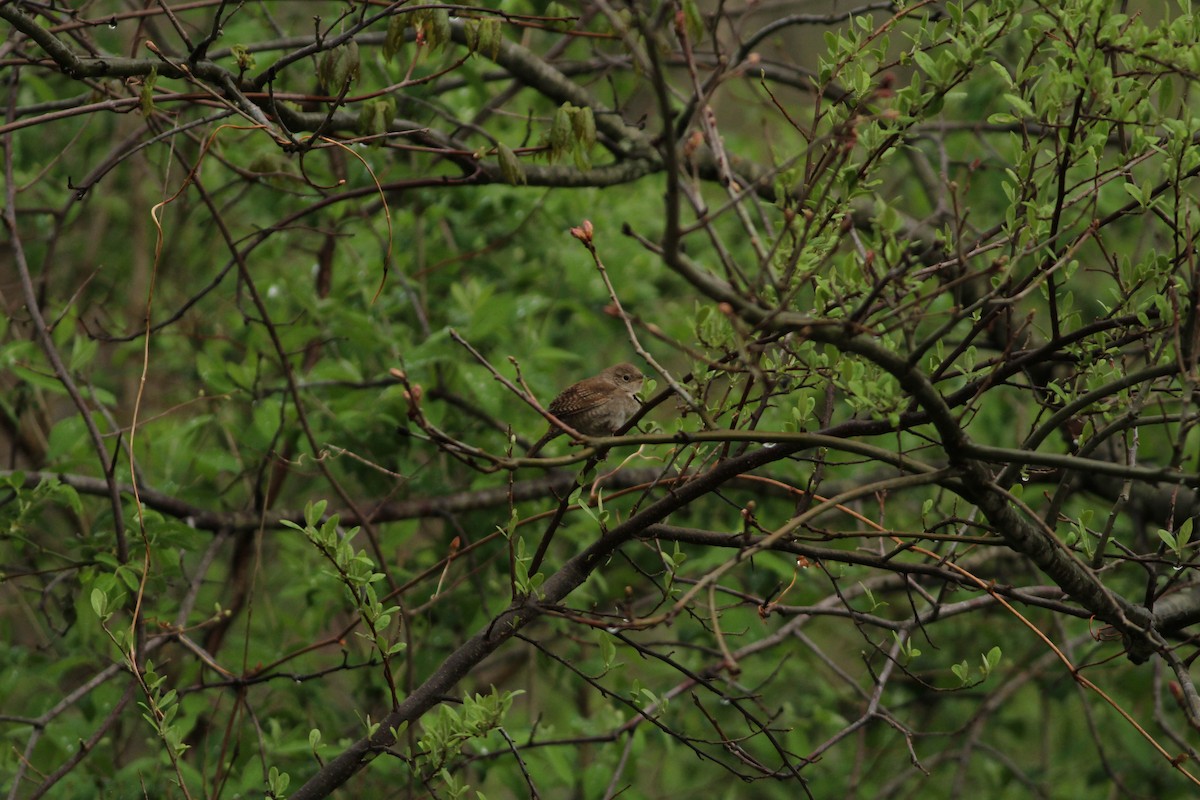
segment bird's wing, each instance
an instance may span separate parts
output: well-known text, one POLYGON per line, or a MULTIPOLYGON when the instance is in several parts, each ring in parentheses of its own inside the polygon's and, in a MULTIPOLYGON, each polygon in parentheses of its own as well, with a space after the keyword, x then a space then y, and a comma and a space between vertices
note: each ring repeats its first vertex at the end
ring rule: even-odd
POLYGON ((608 393, 602 390, 586 387, 575 387, 575 391, 565 393, 555 398, 551 403, 548 409, 550 413, 556 416, 572 415, 587 411, 603 404, 608 397, 608 393))

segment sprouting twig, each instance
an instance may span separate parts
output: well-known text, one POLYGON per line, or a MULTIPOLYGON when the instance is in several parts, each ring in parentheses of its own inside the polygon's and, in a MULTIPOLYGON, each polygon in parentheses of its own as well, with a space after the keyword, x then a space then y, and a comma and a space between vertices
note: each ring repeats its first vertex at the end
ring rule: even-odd
POLYGON ((701 419, 706 429, 711 429, 715 427, 702 404, 695 400, 689 392, 679 383, 670 374, 640 343, 629 316, 622 306, 604 265, 595 248, 593 239, 594 229, 592 223, 585 219, 581 226, 570 229, 571 235, 581 241, 592 257, 595 265, 606 287, 618 315, 625 326, 631 342, 635 350, 656 372, 660 374, 671 388, 701 419))

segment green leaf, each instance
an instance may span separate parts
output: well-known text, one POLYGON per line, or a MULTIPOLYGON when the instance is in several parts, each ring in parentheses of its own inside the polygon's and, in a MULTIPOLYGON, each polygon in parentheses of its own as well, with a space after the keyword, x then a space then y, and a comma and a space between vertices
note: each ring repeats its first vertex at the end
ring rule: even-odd
POLYGON ((987 63, 993 71, 999 75, 1004 83, 1009 87, 1013 87, 1014 83, 1012 77, 1005 66, 998 60, 989 60, 987 63))
POLYGON ((989 670, 993 670, 999 664, 1002 655, 1001 650, 998 646, 993 646, 988 652, 985 657, 985 663, 989 670))
POLYGON ((695 0, 683 0, 682 7, 687 34, 693 45, 697 44, 703 40, 705 29, 704 20, 699 10, 695 0))
POLYGON ((414 13, 414 23, 418 29, 418 35, 423 38, 430 50, 435 50, 451 41, 452 33, 448 10, 444 8, 426 8, 414 13))
POLYGON ((1182 523, 1175 538, 1179 549, 1181 550, 1187 546, 1191 538, 1194 518, 1188 518, 1182 523))
POLYGON ((66 395, 66 389, 56 377, 13 363, 9 368, 14 374, 32 386, 58 394, 66 395))
POLYGON ((327 503, 325 500, 320 500, 314 503, 311 502, 306 504, 304 513, 307 526, 311 528, 316 528, 324 515, 327 503))
POLYGON ((359 50, 356 41, 351 38, 348 42, 326 51, 322 55, 318 65, 317 75, 322 91, 329 95, 338 95, 359 77, 360 65, 359 50))
POLYGON ((382 50, 385 59, 391 63, 402 48, 406 41, 407 32, 410 27, 407 14, 395 14, 389 19, 382 50))
POLYGON ((239 44, 231 45, 230 52, 234 57, 240 71, 244 72, 252 70, 256 67, 256 60, 245 44, 239 44))
POLYGON ((598 630, 597 632, 602 662, 606 671, 611 668, 616 656, 616 647, 611 635, 602 630, 598 630))
POLYGON ((488 17, 480 21, 478 31, 477 51, 493 60, 498 57, 503 37, 501 18, 495 17, 488 17))
POLYGON ((1157 532, 1159 537, 1171 550, 1179 550, 1175 535, 1174 536, 1169 530, 1159 528, 1157 532))
POLYGON ((527 180, 524 172, 518 159, 512 150, 501 141, 497 146, 498 161, 502 175, 509 184, 516 186, 526 184, 527 180))
POLYGON ((551 163, 558 161, 570 148, 573 129, 571 109, 573 108, 570 103, 565 103, 556 110, 548 137, 549 155, 551 163))
POLYGON ((90 598, 91 606, 98 617, 103 621, 109 619, 108 609, 109 597, 101 588, 95 587, 91 590, 90 598))
POLYGON ((574 109, 571 118, 573 132, 578 143, 585 148, 590 148, 596 143, 597 135, 593 111, 589 106, 581 108, 574 109))
MULTIPOLYGON (((396 102, 393 97, 389 96, 363 103, 360 111, 359 118, 360 131, 365 135, 378 136, 389 131, 396 112, 396 102)), ((383 142, 379 139, 374 139, 372 144, 377 146, 383 142)))
POLYGON ((1147 204, 1147 199, 1141 188, 1131 182, 1126 182, 1121 184, 1124 189, 1140 206, 1145 207, 1147 204))

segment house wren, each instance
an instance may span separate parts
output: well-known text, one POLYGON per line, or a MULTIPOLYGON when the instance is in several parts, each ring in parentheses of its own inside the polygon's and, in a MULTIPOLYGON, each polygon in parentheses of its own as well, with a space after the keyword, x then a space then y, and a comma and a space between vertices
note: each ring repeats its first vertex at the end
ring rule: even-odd
MULTIPOLYGON (((643 387, 644 377, 638 368, 629 363, 620 363, 606 369, 597 375, 580 381, 563 390, 549 405, 548 411, 563 423, 581 434, 588 436, 607 436, 621 428, 640 407, 636 394, 643 387)), ((551 424, 547 432, 528 451, 527 456, 536 455, 544 445, 565 431, 557 425, 551 424)))

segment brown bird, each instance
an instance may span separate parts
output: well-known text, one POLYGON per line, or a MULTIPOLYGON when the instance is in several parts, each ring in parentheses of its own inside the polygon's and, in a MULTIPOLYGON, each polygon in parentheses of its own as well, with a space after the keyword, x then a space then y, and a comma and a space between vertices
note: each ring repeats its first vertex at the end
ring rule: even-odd
MULTIPOLYGON (((580 381, 563 390, 549 405, 548 411, 563 423, 581 434, 588 436, 610 435, 622 427, 641 406, 636 396, 643 386, 644 376, 637 367, 629 363, 620 363, 606 369, 597 375, 580 381)), ((528 451, 527 456, 534 456, 550 441, 565 432, 559 425, 551 424, 546 433, 528 451)))

